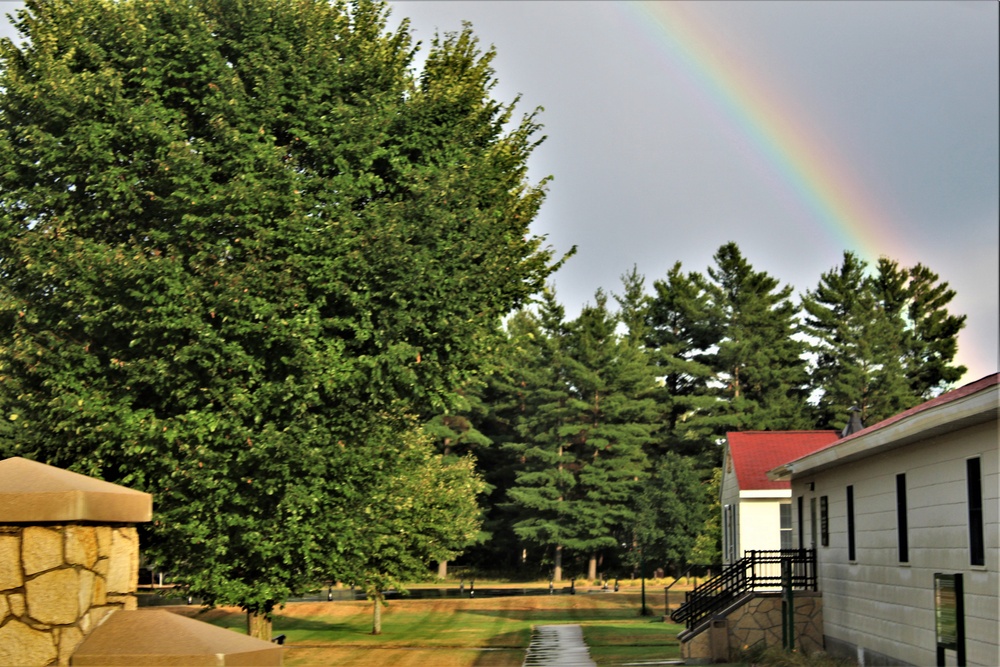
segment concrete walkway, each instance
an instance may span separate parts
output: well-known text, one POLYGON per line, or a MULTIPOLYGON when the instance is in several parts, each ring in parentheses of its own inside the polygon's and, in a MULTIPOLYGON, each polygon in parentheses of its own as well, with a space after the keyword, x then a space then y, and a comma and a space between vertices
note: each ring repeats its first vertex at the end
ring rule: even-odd
POLYGON ((596 663, 590 658, 588 650, 583 638, 581 625, 543 625, 535 627, 526 655, 523 667, 596 667, 596 663))

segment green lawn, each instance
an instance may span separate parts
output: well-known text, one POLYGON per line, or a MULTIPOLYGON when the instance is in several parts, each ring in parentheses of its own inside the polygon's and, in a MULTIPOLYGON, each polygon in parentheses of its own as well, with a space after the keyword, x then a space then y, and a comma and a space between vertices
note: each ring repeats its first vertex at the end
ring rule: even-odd
MULTIPOLYGON (((575 596, 532 596, 478 599, 396 600, 383 610, 383 635, 371 636, 371 604, 363 602, 294 602, 274 615, 274 633, 287 635, 285 665, 292 667, 306 665, 334 665, 350 667, 424 667, 520 667, 535 624, 581 623, 591 655, 600 666, 679 658, 679 647, 675 637, 682 627, 663 623, 659 617, 639 617, 639 594, 623 592, 615 594, 579 594, 575 596)), ((172 608, 176 611, 243 632, 244 616, 236 609, 218 609, 200 612, 195 608, 172 608)))

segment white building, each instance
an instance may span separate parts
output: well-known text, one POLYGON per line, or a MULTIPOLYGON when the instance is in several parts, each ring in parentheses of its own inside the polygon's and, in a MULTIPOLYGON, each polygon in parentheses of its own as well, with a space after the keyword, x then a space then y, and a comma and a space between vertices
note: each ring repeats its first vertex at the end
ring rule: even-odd
POLYGON ((994 667, 999 664, 1000 600, 998 505, 998 434, 998 375, 992 375, 848 436, 825 448, 775 468, 769 475, 773 480, 790 481, 798 543, 807 547, 816 542, 819 590, 823 598, 823 633, 827 651, 855 657, 862 665, 889 664, 929 665, 962 663, 994 667), (964 595, 947 588, 948 582, 961 582, 964 595))
POLYGON ((750 431, 728 433, 724 453, 723 474, 720 491, 723 514, 723 560, 726 565, 741 559, 745 551, 789 549, 794 548, 792 530, 791 483, 786 480, 775 481, 767 478, 767 472, 778 465, 813 452, 834 442, 839 435, 836 431, 750 431))

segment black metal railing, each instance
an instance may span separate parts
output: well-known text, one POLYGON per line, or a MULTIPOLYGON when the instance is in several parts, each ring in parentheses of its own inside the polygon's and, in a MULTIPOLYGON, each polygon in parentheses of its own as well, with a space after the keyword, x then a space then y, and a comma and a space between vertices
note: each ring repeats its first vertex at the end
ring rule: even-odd
POLYGON ((741 597, 751 592, 766 590, 779 590, 783 587, 782 562, 788 562, 789 584, 793 589, 816 591, 817 587, 815 549, 799 549, 795 550, 747 551, 742 559, 725 567, 719 575, 703 583, 685 594, 685 602, 669 616, 676 623, 684 623, 689 630, 741 597))

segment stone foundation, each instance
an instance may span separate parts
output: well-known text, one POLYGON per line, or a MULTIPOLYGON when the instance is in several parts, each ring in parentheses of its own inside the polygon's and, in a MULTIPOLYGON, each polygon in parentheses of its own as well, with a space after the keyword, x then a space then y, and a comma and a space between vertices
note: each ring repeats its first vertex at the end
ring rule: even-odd
MULTIPOLYGON (((682 634, 681 655, 689 664, 733 661, 744 651, 762 642, 765 646, 782 646, 782 635, 781 596, 776 593, 759 593, 730 608, 704 624, 685 638, 682 634)), ((796 591, 794 595, 795 615, 795 648, 807 654, 823 650, 822 596, 817 592, 796 591)))
POLYGON ((72 652, 109 611, 119 609, 135 609, 139 546, 136 528, 131 525, 91 525, 69 523, 38 525, 0 525, 0 665, 68 665, 72 652))

